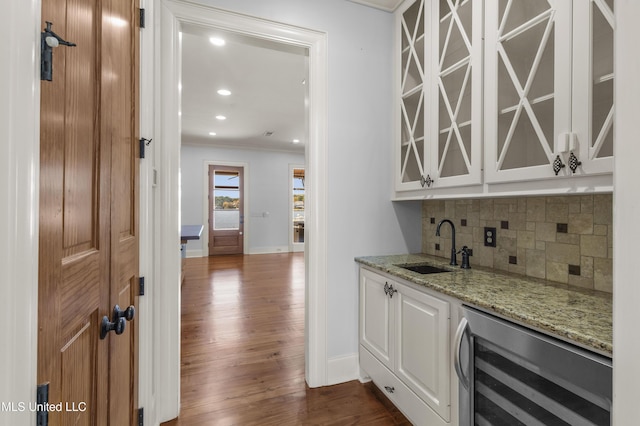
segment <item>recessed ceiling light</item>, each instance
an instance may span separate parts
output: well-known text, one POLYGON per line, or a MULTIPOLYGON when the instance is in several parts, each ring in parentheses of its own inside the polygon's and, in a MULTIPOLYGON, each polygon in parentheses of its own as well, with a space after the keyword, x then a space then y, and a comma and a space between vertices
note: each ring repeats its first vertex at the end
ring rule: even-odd
POLYGON ((226 43, 224 39, 217 37, 212 37, 209 39, 211 43, 217 46, 224 46, 226 43))
POLYGON ((218 94, 223 96, 227 96, 231 95, 231 91, 230 91, 226 89, 221 89, 217 91, 218 94))
POLYGON ((299 143, 301 141, 298 139, 293 139, 292 143, 293 142, 295 144, 299 143))
POLYGON ((222 115, 217 115, 215 118, 219 120, 226 120, 226 117, 222 115))
POLYGON ((209 132, 209 135, 212 136, 216 136, 216 132, 209 132))

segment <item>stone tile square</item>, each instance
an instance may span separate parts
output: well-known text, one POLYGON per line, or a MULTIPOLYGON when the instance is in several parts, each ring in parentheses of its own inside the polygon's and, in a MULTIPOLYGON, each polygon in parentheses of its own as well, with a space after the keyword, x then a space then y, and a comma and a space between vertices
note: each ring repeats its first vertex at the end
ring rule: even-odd
POLYGON ((597 290, 613 293, 612 266, 612 259, 607 259, 595 258, 594 261, 594 288, 597 290))
POLYGON ((568 221, 569 211, 569 207, 568 203, 547 203, 546 208, 546 222, 566 223, 568 221))
POLYGON ((594 219, 593 215, 589 213, 578 213, 569 215, 568 220, 568 232, 575 234, 592 234, 593 232, 594 224, 593 226, 594 219))
POLYGON ((517 248, 534 249, 535 247, 535 232, 531 231, 523 231, 519 230, 517 233, 517 248))
POLYGON ((595 194, 594 197, 594 223, 608 225, 612 224, 612 199, 611 194, 595 194))
POLYGON ((603 258, 607 258, 607 240, 606 236, 586 235, 582 235, 580 238, 580 251, 583 256, 587 256, 603 258))
POLYGON ((526 275, 539 278, 546 278, 546 267, 545 250, 539 250, 527 249, 526 252, 526 275))
POLYGON ((538 222, 536 225, 536 241, 556 242, 556 223, 538 222))
POLYGON ((569 244, 548 242, 546 246, 546 260, 551 262, 567 264, 580 264, 580 248, 581 246, 569 244))
POLYGON ((561 263, 550 261, 546 261, 546 279, 552 281, 562 283, 568 283, 569 276, 568 271, 568 265, 565 263, 561 263))
POLYGON ((546 216, 546 201, 544 197, 533 197, 531 198, 527 198, 526 220, 533 222, 541 222, 545 220, 546 216))

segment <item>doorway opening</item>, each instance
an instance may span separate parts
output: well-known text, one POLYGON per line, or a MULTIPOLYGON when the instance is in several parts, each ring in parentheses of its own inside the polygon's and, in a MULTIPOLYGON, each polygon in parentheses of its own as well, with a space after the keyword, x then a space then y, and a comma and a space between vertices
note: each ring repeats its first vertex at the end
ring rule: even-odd
MULTIPOLYGON (((305 379, 310 388, 328 384, 327 343, 327 329, 328 233, 327 229, 328 163, 328 74, 327 37, 326 33, 208 7, 170 0, 164 0, 160 9, 163 31, 157 35, 161 53, 156 69, 160 83, 160 91, 155 98, 155 108, 160 117, 158 125, 164 141, 158 153, 159 179, 156 197, 163 206, 180 206, 180 170, 179 163, 181 142, 179 101, 181 68, 180 31, 182 25, 194 24, 209 28, 226 30, 308 49, 309 68, 307 144, 305 152, 305 229, 305 261, 305 379)), ((168 418, 178 412, 180 369, 180 302, 179 287, 174 284, 180 280, 180 263, 170 242, 177 239, 174 231, 180 226, 180 215, 177 209, 156 209, 155 220, 158 229, 157 240, 168 242, 159 247, 154 276, 158 277, 157 290, 157 307, 162 310, 164 322, 163 331, 152 344, 158 356, 157 369, 164 372, 158 386, 163 403, 161 416, 168 418)))

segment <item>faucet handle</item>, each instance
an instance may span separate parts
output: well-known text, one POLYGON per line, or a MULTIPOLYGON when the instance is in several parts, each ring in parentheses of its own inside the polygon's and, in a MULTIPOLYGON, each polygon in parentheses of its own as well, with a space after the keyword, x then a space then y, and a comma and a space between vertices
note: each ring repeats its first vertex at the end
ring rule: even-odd
POLYGON ((462 253, 462 259, 461 266, 459 266, 463 269, 470 269, 469 258, 471 249, 469 249, 466 245, 462 247, 458 253, 462 253))

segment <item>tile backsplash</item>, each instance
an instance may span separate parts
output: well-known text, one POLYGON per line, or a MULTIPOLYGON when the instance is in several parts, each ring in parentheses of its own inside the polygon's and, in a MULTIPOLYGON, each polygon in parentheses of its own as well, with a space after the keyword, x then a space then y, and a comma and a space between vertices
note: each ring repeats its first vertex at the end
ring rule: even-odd
POLYGON ((478 265, 568 284, 612 293, 612 194, 607 194, 561 196, 423 201, 422 210, 422 253, 449 258, 451 249, 451 232, 448 223, 442 226, 441 237, 435 236, 437 223, 444 218, 454 221, 456 229, 456 246, 458 250, 465 245, 472 249, 471 266, 478 265), (484 246, 485 227, 495 228, 495 247, 484 246))

